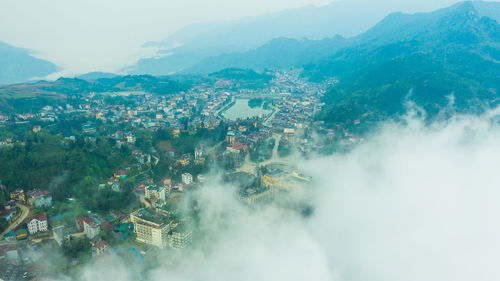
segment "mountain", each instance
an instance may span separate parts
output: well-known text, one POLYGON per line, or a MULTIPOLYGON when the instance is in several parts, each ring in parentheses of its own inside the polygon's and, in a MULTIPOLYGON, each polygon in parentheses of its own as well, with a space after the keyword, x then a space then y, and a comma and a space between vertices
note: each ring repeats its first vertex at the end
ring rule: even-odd
POLYGON ((411 15, 399 13, 390 15, 367 32, 351 39, 350 46, 339 51, 329 59, 306 65, 303 75, 313 80, 320 80, 334 76, 341 81, 325 95, 324 100, 327 106, 321 116, 322 119, 333 124, 350 124, 355 118, 368 122, 405 113, 403 104, 407 101, 413 101, 426 110, 430 117, 440 114, 452 103, 452 110, 461 111, 469 111, 486 106, 496 105, 499 100, 500 80, 500 24, 496 21, 499 16, 491 11, 499 11, 500 3, 486 2, 463 2, 448 8, 429 13, 423 13, 411 15))
POLYGON ((437 0, 425 4, 420 1, 411 1, 379 0, 375 8, 372 0, 338 0, 324 6, 310 6, 227 22, 213 22, 190 25, 159 42, 149 42, 146 46, 164 49, 159 53, 159 57, 142 59, 135 65, 125 70, 131 73, 139 74, 144 73, 163 75, 188 69, 206 58, 234 52, 244 52, 259 47, 276 38, 285 37, 295 39, 306 39, 316 40, 328 38, 338 34, 346 37, 353 36, 365 31, 391 12, 405 10, 410 12, 425 9, 433 9, 446 6, 455 0, 437 0))
POLYGON ((31 55, 30 51, 12 46, 5 43, 0 42, 0 84, 8 84, 28 81, 33 78, 44 77, 56 71, 58 69, 53 64, 47 61, 36 58, 31 55))
POLYGON ((302 65, 312 61, 317 61, 332 55, 335 51, 340 49, 345 46, 347 40, 341 36, 319 40, 311 40, 305 39, 301 40, 286 38, 277 38, 262 46, 246 52, 225 54, 204 59, 195 65, 182 72, 185 73, 209 73, 218 71, 227 68, 232 68, 253 69, 258 71, 262 71, 266 69, 280 69, 293 67, 302 65))
POLYGON ((111 73, 105 72, 88 72, 90 73, 83 74, 78 76, 77 78, 85 80, 94 80, 102 78, 113 78, 119 75, 111 73))

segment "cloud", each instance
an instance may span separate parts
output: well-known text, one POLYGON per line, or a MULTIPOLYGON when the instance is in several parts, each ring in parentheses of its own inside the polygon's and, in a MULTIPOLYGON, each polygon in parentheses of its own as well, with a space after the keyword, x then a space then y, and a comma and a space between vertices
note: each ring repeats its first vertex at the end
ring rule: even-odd
MULTIPOLYGON (((200 226, 201 239, 189 250, 179 253, 169 249, 160 254, 158 267, 151 271, 148 280, 284 280, 385 281, 500 280, 500 272, 497 263, 500 253, 500 228, 498 222, 500 190, 500 130, 493 111, 481 116, 456 116, 450 120, 427 124, 412 116, 401 122, 388 122, 351 151, 309 161, 301 161, 302 169, 314 177, 313 183, 302 188, 314 210, 311 216, 305 217, 283 205, 271 205, 259 208, 247 208, 235 198, 234 187, 215 180, 196 193, 201 211, 200 226)), ((102 263, 85 268, 82 280, 110 280, 118 271, 121 280, 133 280, 131 265, 112 266, 102 263)))

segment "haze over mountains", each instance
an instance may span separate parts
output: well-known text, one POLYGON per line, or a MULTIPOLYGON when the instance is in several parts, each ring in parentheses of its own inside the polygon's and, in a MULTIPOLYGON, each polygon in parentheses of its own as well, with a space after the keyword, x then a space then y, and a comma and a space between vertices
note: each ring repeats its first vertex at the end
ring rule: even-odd
POLYGON ((32 56, 30 51, 12 46, 8 44, 0 42, 0 84, 8 84, 28 81, 32 78, 37 77, 43 77, 48 75, 57 70, 54 64, 47 61, 36 58, 32 56))
POLYGON ((256 48, 276 38, 283 37, 298 39, 319 39, 328 38, 338 35, 349 37, 365 31, 392 12, 401 11, 428 11, 447 6, 457 2, 452 0, 422 1, 405 1, 385 0, 377 1, 375 7, 373 1, 365 0, 340 0, 321 7, 310 6, 236 21, 224 22, 205 23, 188 26, 162 41, 148 43, 147 46, 153 46, 165 49, 157 57, 140 60, 135 66, 125 69, 131 73, 145 73, 163 75, 185 70, 207 58, 233 52, 242 52, 256 48))

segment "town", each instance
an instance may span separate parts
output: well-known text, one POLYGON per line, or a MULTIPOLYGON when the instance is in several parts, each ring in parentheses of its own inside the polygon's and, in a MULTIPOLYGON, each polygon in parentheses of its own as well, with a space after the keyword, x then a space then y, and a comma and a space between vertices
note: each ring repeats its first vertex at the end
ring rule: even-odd
POLYGON ((47 244, 60 248, 70 262, 59 266, 66 269, 74 268, 90 259, 103 256, 117 245, 130 245, 127 255, 137 259, 147 257, 153 249, 171 248, 180 251, 189 247, 197 238, 196 221, 198 206, 189 194, 201 188, 215 167, 223 172, 225 180, 239 187, 235 195, 244 204, 255 206, 284 197, 299 185, 310 182, 311 178, 300 173, 289 159, 297 154, 304 156, 322 152, 329 143, 360 141, 346 129, 338 130, 326 129, 314 118, 322 109, 321 97, 332 82, 316 84, 300 78, 300 71, 293 70, 273 72, 273 78, 263 88, 242 87, 233 80, 220 79, 214 84, 196 84, 187 91, 169 95, 156 95, 141 91, 80 93, 63 106, 45 105, 38 112, 8 114, 0 112, 0 121, 3 131, 0 140, 0 148, 3 152, 40 146, 45 142, 68 149, 81 147, 86 151, 98 151, 104 147, 115 156, 112 167, 102 168, 78 178, 77 187, 71 193, 66 187, 42 180, 38 186, 12 186, 12 180, 2 179, 1 192, 4 197, 2 216, 4 223, 0 244, 0 259, 7 261, 0 271, 4 280, 31 279, 40 275, 49 277, 52 271, 43 262, 40 255, 33 255, 47 244), (87 193, 82 195, 80 189, 85 189, 87 193))

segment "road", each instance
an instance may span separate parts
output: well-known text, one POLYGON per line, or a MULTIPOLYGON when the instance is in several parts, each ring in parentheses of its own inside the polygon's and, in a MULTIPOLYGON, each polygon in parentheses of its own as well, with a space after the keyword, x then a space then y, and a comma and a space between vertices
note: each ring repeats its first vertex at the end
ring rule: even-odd
POLYGON ((245 172, 247 173, 256 175, 257 173, 256 169, 257 165, 264 166, 274 163, 285 163, 287 162, 287 158, 280 158, 278 154, 279 143, 280 143, 282 136, 281 134, 273 134, 272 138, 276 141, 274 145, 272 154, 272 158, 266 161, 258 163, 254 163, 250 161, 250 157, 249 154, 246 155, 245 160, 242 166, 241 167, 236 169, 237 172, 245 172))
POLYGON ((220 117, 222 119, 223 119, 225 118, 221 115, 220 114, 221 112, 229 107, 228 105, 230 105, 235 101, 235 97, 233 96, 231 96, 231 100, 228 104, 223 106, 218 110, 216 111, 215 116, 220 117))
POLYGON ((276 107, 274 107, 272 114, 268 117, 266 119, 262 124, 267 127, 271 127, 273 126, 268 123, 273 120, 274 116, 279 112, 279 109, 276 107))
POLYGON ((27 206, 17 203, 16 202, 16 206, 21 209, 21 214, 16 217, 16 218, 8 227, 0 236, 0 239, 3 239, 3 235, 4 235, 14 229, 20 224, 24 221, 29 214, 30 210, 27 206))

